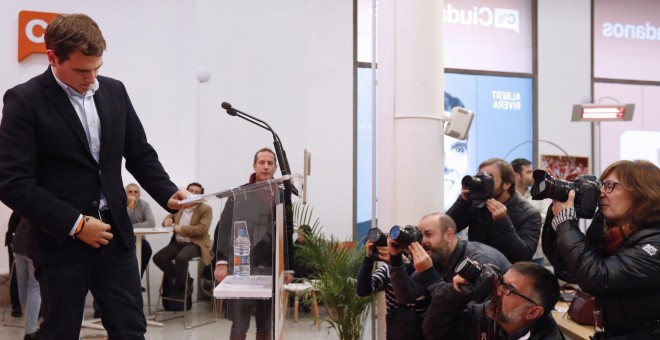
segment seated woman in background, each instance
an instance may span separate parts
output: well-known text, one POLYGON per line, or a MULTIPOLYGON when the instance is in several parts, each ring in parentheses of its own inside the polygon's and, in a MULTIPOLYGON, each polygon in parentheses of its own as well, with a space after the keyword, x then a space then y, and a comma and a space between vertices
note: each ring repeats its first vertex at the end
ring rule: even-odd
MULTIPOLYGON (((603 321, 604 333, 598 333, 594 339, 660 339, 660 285, 660 169, 650 162, 641 160, 633 161, 623 160, 614 163, 605 169, 600 178, 602 182, 599 203, 599 212, 591 224, 586 236, 579 229, 574 208, 574 190, 570 193, 567 202, 554 201, 551 208, 554 217, 548 216, 556 233, 556 250, 547 249, 558 256, 553 263, 556 272, 564 272, 584 290, 596 296, 599 302, 603 321)), ((546 223, 544 234, 553 232, 546 223)))

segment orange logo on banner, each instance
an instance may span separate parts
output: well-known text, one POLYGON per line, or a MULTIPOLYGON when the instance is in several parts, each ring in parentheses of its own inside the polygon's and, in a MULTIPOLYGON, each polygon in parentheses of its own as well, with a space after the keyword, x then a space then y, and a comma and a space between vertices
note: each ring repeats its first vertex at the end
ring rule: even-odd
POLYGON ((27 11, 19 11, 18 30, 18 61, 20 62, 32 53, 46 54, 46 48, 44 38, 45 30, 47 26, 59 13, 54 13, 27 11))

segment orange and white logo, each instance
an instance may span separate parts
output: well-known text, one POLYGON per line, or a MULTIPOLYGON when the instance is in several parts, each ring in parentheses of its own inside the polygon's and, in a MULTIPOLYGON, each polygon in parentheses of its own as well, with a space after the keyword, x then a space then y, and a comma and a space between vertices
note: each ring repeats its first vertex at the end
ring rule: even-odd
POLYGON ((27 11, 19 11, 18 30, 18 61, 20 62, 32 53, 36 53, 45 54, 46 52, 45 39, 44 41, 45 30, 47 26, 59 13, 54 13, 27 11))

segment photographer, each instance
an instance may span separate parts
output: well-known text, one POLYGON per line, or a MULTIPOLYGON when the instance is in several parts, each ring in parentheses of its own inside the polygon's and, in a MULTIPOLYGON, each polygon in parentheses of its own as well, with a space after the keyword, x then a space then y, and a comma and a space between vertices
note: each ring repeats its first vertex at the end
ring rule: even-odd
MULTIPOLYGON (((386 310, 386 339, 391 340, 405 339, 410 340, 424 339, 422 333, 422 327, 423 317, 430 302, 430 300, 423 295, 412 303, 404 304, 400 303, 396 298, 390 279, 389 270, 389 253, 387 247, 381 247, 377 246, 371 241, 367 241, 365 245, 366 251, 366 255, 357 277, 356 291, 358 296, 368 296, 381 291, 385 291, 386 310), (387 264, 381 266, 372 273, 372 268, 377 259, 387 264)), ((415 270, 412 262, 406 259, 403 265, 407 273, 410 274, 415 270)))
POLYGON ((423 217, 419 224, 418 228, 421 235, 421 240, 411 243, 407 248, 412 255, 415 271, 409 276, 403 265, 402 254, 403 250, 397 242, 392 239, 392 232, 388 241, 388 249, 390 256, 390 277, 396 298, 401 303, 412 303, 420 296, 429 294, 428 287, 437 282, 442 281, 451 282, 455 266, 464 258, 468 256, 482 263, 492 263, 505 270, 509 268, 510 264, 503 254, 491 247, 481 243, 459 240, 456 235, 456 226, 453 220, 448 215, 440 213, 433 213, 423 217))
POLYGON ((599 178, 602 182, 599 199, 600 209, 589 228, 586 235, 579 230, 576 214, 578 200, 575 200, 575 191, 571 190, 565 203, 554 199, 545 225, 543 246, 557 272, 577 283, 584 290, 596 296, 599 301, 605 332, 596 335, 596 339, 660 339, 660 311, 657 307, 660 301, 660 169, 650 162, 641 160, 634 161, 622 160, 609 165, 599 178))
MULTIPOLYGON (((463 188, 459 197, 447 212, 456 222, 459 232, 469 226, 469 240, 481 242, 491 246, 503 253, 511 263, 531 260, 537 247, 541 228, 541 214, 515 191, 515 178, 513 169, 509 163, 499 158, 492 158, 481 163, 479 167, 480 173, 487 173, 494 181, 491 197, 486 198, 483 207, 469 199, 471 193, 471 189, 463 188)), ((485 178, 485 182, 491 178, 485 178)))
POLYGON ((559 286, 556 277, 544 267, 532 262, 519 262, 514 264, 503 277, 498 277, 491 299, 483 303, 468 304, 472 299, 461 290, 461 286, 471 286, 464 277, 457 275, 453 278, 453 283, 440 282, 431 287, 432 302, 427 312, 423 327, 425 338, 430 339, 527 339, 531 340, 542 339, 564 339, 553 318, 551 312, 559 297, 559 286))

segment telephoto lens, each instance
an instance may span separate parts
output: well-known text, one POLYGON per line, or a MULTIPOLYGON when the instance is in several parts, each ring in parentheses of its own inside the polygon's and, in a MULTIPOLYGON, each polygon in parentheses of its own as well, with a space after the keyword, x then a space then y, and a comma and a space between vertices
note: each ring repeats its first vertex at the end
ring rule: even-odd
POLYGON ((411 243, 416 242, 421 243, 422 239, 422 234, 417 226, 409 225, 403 228, 397 225, 395 225, 390 231, 390 238, 398 243, 398 248, 403 249, 407 248, 411 243))

